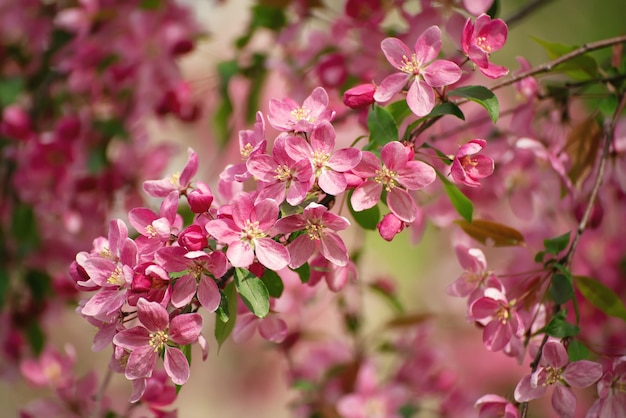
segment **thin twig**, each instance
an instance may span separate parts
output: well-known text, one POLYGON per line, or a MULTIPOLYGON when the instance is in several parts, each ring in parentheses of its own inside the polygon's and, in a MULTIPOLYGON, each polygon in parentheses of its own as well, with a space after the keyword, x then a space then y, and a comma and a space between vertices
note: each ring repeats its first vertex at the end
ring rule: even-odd
POLYGON ((583 216, 578 226, 575 236, 569 249, 563 260, 565 266, 569 265, 579 242, 580 238, 586 227, 592 211, 603 180, 605 169, 609 154, 610 145, 612 141, 619 116, 626 106, 626 95, 623 95, 617 108, 610 121, 609 125, 605 127, 604 131, 603 146, 602 153, 595 181, 583 216))
POLYGON ((515 12, 504 20, 507 24, 510 27, 518 23, 525 18, 530 14, 538 10, 540 7, 545 6, 553 0, 533 0, 515 12))
POLYGON ((618 44, 626 43, 626 35, 615 37, 602 40, 586 44, 549 62, 540 65, 506 79, 491 86, 490 90, 496 90, 514 83, 528 77, 552 71, 557 66, 576 57, 595 50, 601 49, 618 44))
MULTIPOLYGON (((580 239, 586 227, 602 183, 604 176, 606 164, 608 160, 610 147, 614 134, 616 125, 620 115, 626 106, 626 95, 623 95, 617 108, 607 126, 605 125, 603 141, 603 146, 598 169, 591 194, 583 216, 577 228, 575 236, 567 253, 563 258, 562 264, 567 267, 571 262, 580 239)), ((543 338, 538 351, 531 365, 532 374, 536 372, 541 358, 543 348, 548 340, 548 334, 546 333, 543 338)), ((520 418, 527 418, 528 402, 524 402, 520 404, 520 418)), ((554 310, 555 315, 560 309, 560 305, 556 304, 554 310)))

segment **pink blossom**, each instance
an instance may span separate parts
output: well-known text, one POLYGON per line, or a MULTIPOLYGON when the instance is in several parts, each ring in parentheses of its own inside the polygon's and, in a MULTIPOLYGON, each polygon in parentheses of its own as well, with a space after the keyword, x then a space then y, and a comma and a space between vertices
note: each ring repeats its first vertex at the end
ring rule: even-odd
POLYGON ((251 173, 247 170, 247 162, 249 158, 257 154, 265 154, 267 143, 265 139, 265 124, 262 112, 257 112, 256 119, 253 130, 245 130, 239 131, 239 140, 240 154, 242 162, 228 165, 226 167, 220 175, 221 180, 227 182, 234 182, 232 181, 242 182, 249 178, 251 173))
POLYGON ((518 383, 514 393, 516 402, 525 402, 542 397, 550 386, 554 386, 552 397, 552 406, 557 415, 561 418, 570 418, 574 417, 576 406, 576 397, 569 387, 582 388, 587 387, 598 381, 602 375, 602 366, 597 363, 585 360, 570 362, 566 350, 560 342, 554 341, 548 341, 543 348, 540 366, 534 373, 527 375, 518 383))
POLYGON ((268 341, 279 344, 284 341, 287 336, 288 329, 285 321, 274 314, 270 314, 261 319, 247 310, 238 312, 236 321, 232 336, 235 343, 242 343, 250 339, 258 329, 260 336, 268 341))
POLYGON ((188 151, 188 159, 182 173, 176 173, 170 176, 160 180, 153 180, 145 181, 143 186, 146 193, 154 197, 164 197, 169 195, 171 191, 176 191, 180 194, 184 193, 190 185, 191 180, 196 173, 198 168, 198 159, 197 155, 193 149, 189 148, 188 151))
POLYGON ((307 160, 312 164, 315 178, 320 189, 329 195, 337 195, 343 193, 348 185, 343 173, 355 167, 361 161, 361 150, 352 147, 335 150, 335 130, 329 122, 323 122, 312 132, 309 139, 310 143, 299 137, 293 137, 286 144, 287 153, 296 161, 307 160))
POLYGON ((348 220, 329 211, 327 207, 313 202, 308 205, 302 213, 281 218, 276 224, 276 230, 280 233, 288 233, 301 230, 305 232, 288 245, 291 260, 290 267, 297 268, 304 264, 313 254, 317 250, 328 260, 339 266, 346 266, 348 262, 347 248, 336 231, 345 230, 350 224, 348 220))
POLYGON ((516 310, 514 308, 514 301, 509 301, 505 295, 503 287, 487 287, 484 291, 483 295, 471 303, 468 310, 470 319, 486 322, 483 332, 483 343, 487 349, 494 352, 502 350, 510 341, 514 337, 518 337, 522 335, 524 331, 523 322, 516 310))
POLYGON ((479 418, 519 418, 519 413, 518 408, 510 402, 497 395, 489 394, 483 396, 476 401, 475 405, 479 410, 479 418))
POLYGON ((312 92, 303 102, 301 107, 294 100, 287 98, 282 100, 272 99, 269 104, 270 115, 267 117, 270 124, 276 129, 281 131, 302 132, 310 132, 317 128, 323 122, 331 122, 335 116, 335 112, 327 109, 329 101, 327 92, 321 87, 317 87, 312 92))
POLYGON ((272 240, 269 234, 278 218, 279 210, 278 203, 272 199, 264 199, 255 203, 251 195, 246 193, 241 193, 235 197, 232 206, 232 218, 222 218, 209 221, 206 226, 208 233, 228 246, 226 255, 234 267, 246 267, 253 263, 255 254, 261 264, 273 270, 280 270, 289 264, 289 252, 284 246, 272 240))
POLYGON ((471 293, 484 281, 488 274, 485 255, 479 248, 469 248, 463 245, 456 245, 455 252, 460 264, 465 270, 460 277, 447 288, 447 293, 452 296, 465 297, 471 293))
POLYGON ((76 360, 76 354, 73 348, 69 345, 65 347, 65 354, 60 353, 51 347, 46 347, 37 359, 31 358, 24 359, 20 364, 20 370, 23 377, 33 384, 39 386, 49 386, 50 388, 61 389, 72 384, 74 379, 72 370, 76 360))
POLYGON ((402 221, 410 223, 416 219, 417 208, 413 199, 406 190, 418 190, 432 183, 436 178, 435 170, 427 164, 420 161, 409 160, 406 148, 399 141, 394 141, 385 145, 381 151, 382 164, 374 154, 369 152, 362 152, 362 162, 351 171, 366 180, 355 189, 351 198, 352 207, 358 212, 375 206, 380 198, 384 189, 387 193, 386 202, 392 212, 402 221))
POLYGON ((194 188, 187 192, 186 196, 190 207, 191 211, 198 214, 203 213, 209 211, 213 201, 214 197, 212 192, 208 185, 202 182, 197 181, 194 188))
POLYGON ((167 373, 175 384, 183 385, 188 380, 190 371, 188 361, 178 346, 188 345, 196 341, 202 328, 202 317, 196 313, 181 314, 173 317, 170 322, 168 311, 158 303, 139 299, 137 303, 137 315, 141 324, 120 332, 114 338, 114 344, 131 352, 126 366, 125 373, 127 379, 132 380, 140 378, 147 378, 152 375, 157 357, 164 352, 164 365, 167 373))
POLYGON ((314 286, 323 279, 325 280, 328 287, 331 291, 336 292, 341 291, 349 281, 353 281, 357 279, 358 275, 358 271, 356 265, 350 259, 345 266, 340 266, 327 260, 322 254, 320 254, 310 262, 311 271, 309 280, 307 283, 308 286, 314 286))
POLYGON ((261 181, 256 201, 270 197, 278 202, 287 201, 291 206, 296 206, 306 199, 307 194, 313 186, 315 179, 312 166, 308 159, 297 160, 290 157, 286 150, 286 143, 300 138, 285 135, 280 135, 276 138, 271 155, 258 153, 250 157, 246 164, 249 172, 261 181))
POLYGON ((609 369, 598 382, 597 388, 599 399, 596 400, 587 413, 586 418, 615 418, 626 417, 626 357, 622 356, 613 361, 609 369))
POLYGON ((506 23, 501 19, 491 19, 491 17, 484 13, 477 17, 473 24, 471 18, 467 19, 463 32, 462 39, 462 50, 484 75, 491 78, 498 78, 508 74, 508 69, 489 62, 489 55, 502 47, 506 41, 508 30, 506 23))
POLYGON ((435 104, 435 97, 433 88, 443 87, 454 83, 461 78, 462 72, 458 65, 451 61, 443 60, 435 60, 441 48, 441 30, 436 26, 432 26, 420 35, 415 44, 414 53, 412 53, 406 44, 397 38, 387 38, 381 42, 382 49, 388 61, 401 72, 390 75, 384 79, 377 89, 374 98, 377 102, 386 102, 403 89, 407 82, 411 81, 406 100, 409 107, 417 116, 421 117, 430 113, 435 104))
POLYGON ((477 187, 481 185, 478 180, 490 176, 494 170, 494 161, 490 158, 484 155, 477 155, 486 145, 486 141, 482 139, 474 139, 461 146, 454 157, 450 170, 453 179, 457 182, 472 187, 477 187))

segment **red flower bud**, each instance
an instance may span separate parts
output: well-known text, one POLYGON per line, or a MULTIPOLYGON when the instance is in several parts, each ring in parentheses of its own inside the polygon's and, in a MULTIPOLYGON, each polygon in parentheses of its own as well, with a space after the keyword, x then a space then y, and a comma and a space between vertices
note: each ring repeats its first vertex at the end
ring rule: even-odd
POLYGON ((372 84, 361 84, 350 89, 345 92, 343 97, 343 101, 345 105, 353 109, 365 107, 374 103, 374 94, 376 90, 376 86, 372 84))

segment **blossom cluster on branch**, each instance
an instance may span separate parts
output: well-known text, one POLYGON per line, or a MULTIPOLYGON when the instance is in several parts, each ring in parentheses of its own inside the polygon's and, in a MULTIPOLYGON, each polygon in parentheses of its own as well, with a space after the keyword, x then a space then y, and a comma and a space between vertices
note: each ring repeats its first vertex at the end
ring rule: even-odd
MULTIPOLYGON (((76 358, 71 348, 63 355, 19 329, 19 306, 9 306, 2 356, 18 358, 21 374, 33 384, 53 386, 58 399, 38 401, 24 408, 21 416, 132 416, 138 406, 161 418, 178 415, 171 405, 190 377, 193 347, 198 347, 203 359, 230 339, 241 344, 258 334, 286 358, 287 380, 299 392, 291 404, 292 415, 304 417, 413 417, 428 409, 443 417, 527 417, 536 399, 550 396, 553 413, 562 418, 577 416, 618 418, 626 415, 626 356, 623 215, 626 211, 625 79, 620 37, 572 48, 546 42, 542 44, 556 59, 536 68, 520 56, 520 71, 513 75, 491 55, 506 46, 508 23, 496 17, 499 1, 421 2, 417 13, 402 1, 348 0, 338 15, 326 19, 324 30, 310 30, 321 5, 293 0, 286 9, 261 2, 253 6, 249 30, 235 41, 236 59, 218 65, 221 97, 214 118, 216 136, 238 150, 239 161, 225 161, 217 179, 196 180, 203 158, 189 147, 187 163, 180 172, 155 180, 164 160, 146 147, 145 117, 171 115, 193 122, 200 111, 180 77, 173 58, 191 50, 197 31, 184 9, 164 1, 114 2, 83 1, 74 7, 45 10, 40 17, 50 25, 41 39, 67 37, 56 48, 38 51, 36 41, 20 54, 8 47, 6 72, 30 80, 52 62, 56 65, 48 81, 35 84, 2 108, 3 157, 14 164, 6 188, 15 195, 0 209, 15 222, 24 210, 37 220, 42 233, 68 238, 67 228, 98 236, 88 249, 78 237, 68 237, 77 253, 69 269, 76 312, 97 329, 92 349, 111 351, 109 373, 121 373, 133 384, 126 412, 119 412, 94 373, 78 378, 71 372, 76 358), (528 371, 507 393, 485 393, 456 374, 435 333, 437 323, 428 312, 411 312, 401 302, 399 284, 394 279, 363 278, 363 240, 349 240, 349 231, 372 230, 389 242, 406 230, 417 244, 428 224, 453 232, 451 245, 464 272, 446 288, 448 296, 465 299, 465 319, 482 334, 483 350, 526 366, 528 371), (374 334, 366 329, 363 292, 375 293, 391 304, 390 318, 374 334), (258 91, 270 69, 290 82, 290 96, 260 103, 258 91), (252 52, 251 41, 261 29, 270 29, 282 56, 252 52), (112 192, 132 188, 126 218, 111 216, 112 192), (81 228, 93 211, 97 203, 101 218, 111 217, 107 234, 81 228), (338 330, 319 332, 313 320, 323 309, 339 319, 338 330), (53 170, 57 186, 74 191, 52 205, 45 170, 53 170), (231 133, 236 106, 245 107, 250 128, 231 133), (44 165, 40 147, 50 147, 69 160, 44 165), (598 63, 589 50, 614 47, 611 61, 598 63), (93 147, 105 154, 104 166, 90 167, 93 147), (93 202, 80 192, 89 168, 93 202), (248 89, 229 89, 236 75, 249 79, 248 89), (43 214, 61 216, 67 221, 48 228, 43 214), (138 200, 139 184, 159 209, 138 200), (559 71, 565 74, 545 84, 539 75, 559 71), (398 27, 384 17, 394 12, 404 24, 398 27), (25 352, 22 334, 30 338, 31 359, 25 352), (213 323, 213 338, 206 337, 206 321, 213 323), (506 86, 516 97, 495 95, 506 86), (47 109, 40 98, 61 104, 47 109), (71 144, 72 154, 54 147, 71 144), (586 100, 584 93, 593 87, 594 97, 586 100), (596 396, 578 389, 597 388, 596 396), (157 40, 150 28, 159 27, 157 40)), ((18 257, 20 248, 32 242, 14 237, 7 243, 9 266, 29 266, 54 240, 18 257)), ((32 278, 24 280, 36 303, 38 296, 32 278)), ((22 20, 24 9, 6 7, 22 20)))

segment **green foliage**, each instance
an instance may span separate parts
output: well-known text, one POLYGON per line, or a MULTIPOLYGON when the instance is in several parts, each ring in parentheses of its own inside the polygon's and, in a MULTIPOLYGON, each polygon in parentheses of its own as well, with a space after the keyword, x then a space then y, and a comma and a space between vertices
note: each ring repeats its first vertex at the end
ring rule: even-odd
POLYGON ((0 108, 5 107, 14 103, 22 92, 24 88, 24 80, 20 77, 10 77, 1 79, 0 80, 0 108))
POLYGON ((555 302, 560 305, 565 303, 574 297, 574 290, 571 276, 566 275, 561 273, 557 273, 552 276, 551 281, 551 285, 549 291, 551 296, 555 302))
POLYGON ((556 255, 567 248, 569 244, 570 238, 570 233, 569 231, 561 235, 551 239, 546 239, 543 241, 546 252, 552 254, 556 255))
POLYGON ((477 103, 486 109, 492 121, 496 123, 499 116, 499 102, 495 94, 487 88, 482 86, 464 86, 448 92, 448 96, 453 97, 462 97, 477 103))
POLYGON ((589 350, 581 341, 574 339, 569 342, 567 349, 569 359, 571 362, 588 359, 590 354, 589 350))
POLYGON ((40 238, 34 212, 31 206, 19 202, 14 208, 12 215, 12 222, 10 228, 10 233, 17 244, 18 252, 22 257, 38 248, 40 244, 40 238))
POLYGON ((373 105, 368 114, 367 125, 370 132, 370 145, 374 148, 384 145, 389 142, 396 141, 398 140, 398 127, 390 111, 377 105, 373 105))
POLYGON ((230 335, 235 326, 237 314, 237 293, 235 283, 233 281, 227 285, 222 294, 222 299, 216 312, 216 316, 214 334, 216 340, 218 344, 218 351, 230 335))
POLYGON ((9 275, 6 266, 0 263, 0 312, 4 307, 5 301, 7 297, 9 289, 9 275))
POLYGON ((526 244, 523 235, 515 229, 497 222, 478 219, 474 219, 471 223, 464 220, 458 220, 454 222, 458 225, 471 237, 485 245, 497 247, 518 246, 525 246, 526 244))
POLYGON ((247 67, 243 68, 241 72, 244 76, 250 80, 249 94, 247 95, 246 110, 246 121, 251 124, 255 121, 257 109, 261 108, 260 103, 260 96, 263 92, 263 88, 267 74, 266 55, 258 53, 254 53, 251 58, 251 64, 247 67))
MULTIPOLYGON (((598 65, 595 59, 590 54, 581 54, 556 66, 555 70, 563 71, 572 78, 578 80, 585 80, 597 77, 599 73, 598 70, 598 65)), ((572 46, 559 43, 542 40, 531 36, 531 38, 543 47, 546 51, 550 59, 554 60, 570 52, 579 48, 578 46, 572 46)))
POLYGON ((559 338, 563 338, 576 336, 580 330, 578 326, 570 323, 566 320, 566 310, 559 310, 555 315, 545 327, 538 332, 544 332, 549 335, 559 338))
POLYGON ((300 279, 302 283, 306 283, 309 281, 310 277, 310 266, 307 262, 301 266, 292 270, 296 272, 298 274, 300 279))
POLYGON ((451 182, 441 173, 437 170, 437 175, 440 179, 444 187, 444 189, 453 206, 462 218, 469 223, 473 222, 472 221, 473 211, 473 205, 471 201, 451 182))
POLYGON ((620 318, 626 321, 626 308, 623 302, 617 294, 612 290, 599 281, 590 277, 580 276, 574 276, 574 283, 582 295, 592 304, 601 311, 610 316, 620 318))
POLYGON ((366 209, 362 211, 355 211, 350 202, 353 191, 351 190, 348 194, 347 199, 348 207, 351 215, 358 225, 364 229, 369 230, 376 230, 378 224, 381 219, 381 214, 378 205, 373 206, 372 208, 366 209))
POLYGON ((235 46, 240 49, 245 47, 250 41, 256 32, 257 29, 264 28, 277 32, 281 30, 286 25, 287 21, 284 8, 263 4, 256 4, 251 8, 252 15, 247 31, 235 41, 235 46))
POLYGON ((264 273, 261 278, 267 289, 271 297, 278 298, 281 296, 284 289, 284 285, 282 280, 280 276, 274 271, 270 269, 265 269, 264 273))
POLYGON ((427 117, 429 118, 447 115, 452 115, 462 120, 465 120, 465 116, 459 107, 455 104, 451 102, 444 102, 434 107, 427 117))
POLYGON ((162 0, 141 0, 139 7, 144 10, 156 10, 160 8, 162 4, 162 0))
POLYGON ((255 275, 248 270, 243 268, 235 268, 234 276, 236 288, 244 303, 252 313, 261 318, 265 317, 269 312, 270 307, 268 290, 264 283, 255 275))
POLYGON ((229 94, 228 88, 231 78, 238 74, 240 70, 239 65, 236 60, 231 60, 218 63, 217 68, 219 83, 218 90, 221 100, 218 106, 213 119, 213 124, 218 139, 222 146, 226 144, 231 134, 231 128, 229 123, 233 110, 233 104, 229 94))
POLYGON ((35 356, 38 357, 41 353, 45 345, 45 335, 43 331, 36 318, 32 318, 29 322, 25 330, 26 339, 30 348, 35 356))
POLYGON ((31 269, 33 270, 28 270, 24 276, 24 281, 29 289, 32 296, 36 302, 43 303, 48 295, 52 294, 52 285, 51 287, 52 280, 49 274, 44 271, 31 269))

